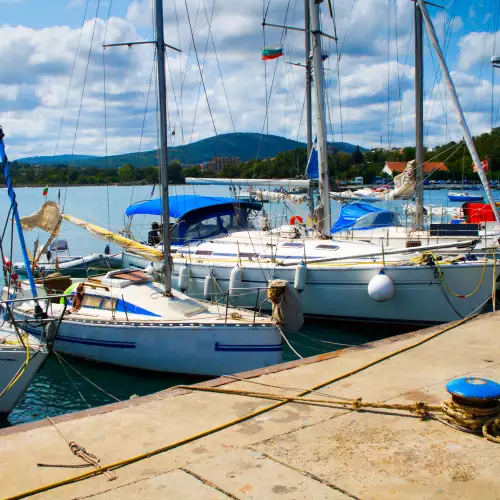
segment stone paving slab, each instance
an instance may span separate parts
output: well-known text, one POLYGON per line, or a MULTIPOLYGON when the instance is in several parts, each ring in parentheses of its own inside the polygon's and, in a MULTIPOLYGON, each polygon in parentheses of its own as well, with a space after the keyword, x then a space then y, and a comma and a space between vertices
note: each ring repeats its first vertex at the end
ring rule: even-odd
POLYGON ((99 500, 103 499, 110 500, 142 499, 155 500, 179 499, 186 500, 227 500, 228 496, 222 492, 204 483, 193 476, 181 470, 176 470, 168 473, 159 475, 99 494, 91 497, 99 500))
POLYGON ((268 458, 258 452, 246 450, 240 450, 217 456, 209 460, 188 465, 187 468, 202 477, 207 478, 225 490, 239 498, 252 499, 271 499, 293 500, 299 498, 313 498, 317 500, 345 500, 349 498, 346 494, 317 480, 311 478, 293 469, 268 458))

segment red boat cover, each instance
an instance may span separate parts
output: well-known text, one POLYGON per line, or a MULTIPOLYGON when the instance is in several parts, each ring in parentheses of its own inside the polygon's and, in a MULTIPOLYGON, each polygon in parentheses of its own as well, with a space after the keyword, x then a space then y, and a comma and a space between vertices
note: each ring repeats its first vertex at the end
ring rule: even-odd
MULTIPOLYGON (((485 222, 495 222, 495 219, 492 208, 490 204, 475 202, 467 202, 463 204, 462 208, 466 222, 471 223, 479 224, 485 222)), ((500 203, 495 204, 500 207, 500 203)))

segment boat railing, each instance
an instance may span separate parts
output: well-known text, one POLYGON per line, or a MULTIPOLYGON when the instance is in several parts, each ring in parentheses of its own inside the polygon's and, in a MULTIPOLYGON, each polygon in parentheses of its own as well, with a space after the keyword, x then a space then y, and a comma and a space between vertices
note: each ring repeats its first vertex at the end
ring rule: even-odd
POLYGON ((60 327, 62 321, 66 313, 68 304, 68 299, 72 294, 53 294, 40 297, 26 297, 0 300, 0 308, 4 310, 4 319, 8 319, 13 326, 20 340, 24 345, 24 340, 20 330, 39 338, 40 344, 45 344, 51 349, 60 327), (34 313, 33 318, 25 317, 21 320, 17 319, 13 310, 16 306, 36 301, 39 306, 45 305, 45 310, 41 309, 41 312, 34 313), (63 307, 59 315, 55 316, 52 310, 50 318, 48 314, 49 307, 56 301, 61 303, 61 299, 63 307))
POLYGON ((254 311, 252 324, 256 324, 257 315, 263 304, 269 300, 267 294, 269 287, 236 287, 234 288, 229 288, 227 292, 221 294, 216 302, 223 303, 225 304, 225 322, 227 323, 230 307, 235 307, 231 303, 231 298, 236 299, 244 295, 255 294, 255 303, 253 307, 249 307, 254 311), (265 299, 260 300, 260 295, 264 290, 266 293, 265 299), (242 293, 238 295, 239 290, 242 293))

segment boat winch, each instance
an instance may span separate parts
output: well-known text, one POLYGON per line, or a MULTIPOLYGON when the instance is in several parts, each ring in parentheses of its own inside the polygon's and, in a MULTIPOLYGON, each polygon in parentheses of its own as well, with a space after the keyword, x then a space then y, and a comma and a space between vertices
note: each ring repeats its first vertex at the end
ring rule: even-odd
POLYGON ((306 285, 307 271, 307 267, 303 261, 296 266, 295 271, 294 284, 294 288, 299 292, 303 291, 306 285))
POLYGON ((391 299, 395 292, 395 287, 394 283, 390 277, 385 274, 382 269, 378 274, 371 279, 368 285, 368 293, 370 297, 374 300, 378 302, 383 302, 391 299))
POLYGON ((187 289, 189 285, 190 274, 190 270, 188 266, 186 265, 182 265, 179 270, 178 279, 178 287, 180 291, 185 292, 187 289))
POLYGON ((229 295, 236 295, 241 291, 243 280, 243 269, 236 265, 231 271, 230 275, 229 286, 229 295))

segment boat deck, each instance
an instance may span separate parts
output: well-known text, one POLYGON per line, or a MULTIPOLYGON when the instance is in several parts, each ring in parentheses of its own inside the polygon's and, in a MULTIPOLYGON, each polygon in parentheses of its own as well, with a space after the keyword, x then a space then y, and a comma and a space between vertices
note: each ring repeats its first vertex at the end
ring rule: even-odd
MULTIPOLYGON (((3 496, 10 496, 88 472, 93 468, 38 467, 36 463, 78 465, 83 462, 71 453, 65 440, 74 441, 98 457, 103 465, 118 462, 164 447, 165 451, 112 471, 114 480, 103 474, 50 490, 39 496, 46 498, 96 498, 105 500, 129 498, 238 499, 345 499, 349 498, 498 499, 500 490, 498 467, 499 445, 477 436, 461 432, 434 420, 423 420, 406 412, 393 410, 351 410, 290 402, 284 403, 246 396, 173 389, 151 395, 54 419, 55 426, 47 420, 1 430, 0 482, 3 496), (206 432, 222 426, 227 426, 217 432, 206 432)), ((239 375, 242 381, 226 377, 199 384, 207 388, 234 389, 293 395, 305 389, 325 384, 312 397, 325 399, 329 396, 352 399, 362 397, 364 401, 437 404, 448 397, 444 389, 447 381, 467 374, 500 381, 500 316, 500 312, 485 315, 448 330, 426 342, 363 369, 365 365, 415 344, 448 327, 436 327, 345 350, 239 375)))

